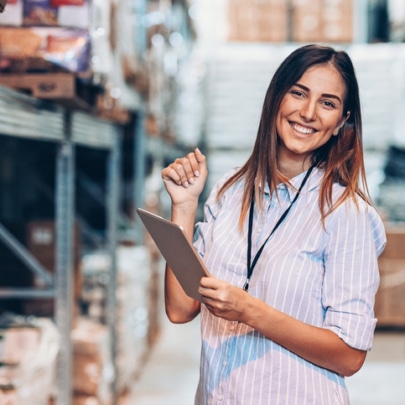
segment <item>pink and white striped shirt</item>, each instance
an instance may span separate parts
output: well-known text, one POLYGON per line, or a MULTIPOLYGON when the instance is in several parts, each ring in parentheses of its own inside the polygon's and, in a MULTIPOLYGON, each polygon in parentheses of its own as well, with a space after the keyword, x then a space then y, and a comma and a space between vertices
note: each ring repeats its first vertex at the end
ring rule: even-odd
MULTIPOLYGON (((314 169, 297 200, 286 218, 267 243, 257 263, 250 281, 249 293, 270 305, 306 323, 332 330, 351 347, 368 351, 371 347, 376 321, 373 310, 375 295, 379 281, 377 258, 384 248, 386 240, 383 224, 375 209, 359 199, 359 209, 351 200, 342 205, 326 218, 325 229, 322 225, 318 199, 323 170, 314 169)), ((201 313, 202 348, 199 384, 196 395, 195 405, 311 405, 349 404, 349 400, 343 376, 317 366, 303 359, 244 324, 232 322, 213 316, 202 304, 201 313)), ((247 220, 243 234, 238 231, 238 224, 243 186, 242 181, 232 186, 217 203, 216 196, 219 187, 230 173, 215 186, 205 205, 204 220, 196 225, 194 245, 213 276, 241 287, 246 282, 247 244, 247 220)), ((252 247, 253 257, 295 195, 295 191, 281 183, 278 188, 279 199, 270 197, 268 189, 265 198, 265 208, 261 214, 255 207, 253 226, 252 247)), ((332 197, 336 200, 343 190, 342 186, 335 184, 332 197)), ((305 172, 290 181, 298 189, 305 172)))

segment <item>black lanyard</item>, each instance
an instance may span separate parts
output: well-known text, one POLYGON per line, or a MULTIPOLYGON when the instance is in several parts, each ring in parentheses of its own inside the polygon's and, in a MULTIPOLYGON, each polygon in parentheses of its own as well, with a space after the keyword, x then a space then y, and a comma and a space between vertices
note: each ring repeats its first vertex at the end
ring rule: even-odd
POLYGON ((297 199, 301 191, 308 179, 312 171, 314 166, 311 166, 307 172, 294 198, 288 207, 281 216, 268 236, 256 254, 252 262, 251 263, 252 245, 253 222, 254 204, 254 191, 252 197, 249 214, 248 233, 247 263, 247 278, 243 288, 246 292, 248 290, 249 286, 250 279, 257 262, 266 244, 272 235, 285 219, 288 213, 297 199))

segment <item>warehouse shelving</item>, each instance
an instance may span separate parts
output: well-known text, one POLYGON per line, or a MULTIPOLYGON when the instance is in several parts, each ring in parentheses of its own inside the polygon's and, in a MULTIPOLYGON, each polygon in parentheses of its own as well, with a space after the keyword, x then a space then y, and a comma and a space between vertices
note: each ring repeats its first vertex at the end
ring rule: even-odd
POLYGON ((120 154, 119 146, 121 127, 113 123, 79 111, 68 110, 51 103, 32 98, 8 89, 0 88, 0 133, 8 137, 17 137, 55 144, 57 150, 55 167, 56 171, 55 203, 56 231, 56 267, 54 276, 40 264, 30 252, 0 223, 0 238, 43 282, 44 288, 19 289, 15 288, 0 288, 0 298, 38 298, 53 297, 55 301, 55 320, 59 330, 61 341, 57 375, 57 405, 71 405, 72 351, 70 336, 73 304, 72 297, 73 274, 72 269, 72 250, 73 226, 75 215, 74 199, 75 151, 76 147, 96 148, 105 150, 108 155, 106 171, 106 195, 107 237, 106 244, 111 260, 108 288, 108 301, 107 316, 111 339, 111 352, 113 361, 115 357, 115 327, 114 323, 116 299, 116 259, 119 180, 120 154))
MULTIPOLYGON (((13 138, 18 140, 18 149, 25 145, 46 145, 40 152, 40 157, 50 161, 39 171, 30 187, 40 190, 42 201, 51 210, 55 223, 56 241, 54 274, 42 265, 29 250, 0 219, 0 241, 35 275, 38 288, 0 287, 0 301, 15 301, 52 299, 55 305, 53 315, 60 334, 61 341, 57 369, 57 390, 56 405, 72 405, 73 348, 70 334, 72 327, 73 313, 75 226, 78 222, 83 236, 93 242, 94 248, 106 252, 111 261, 106 284, 107 294, 106 321, 108 325, 112 366, 111 390, 113 405, 117 405, 119 393, 117 387, 119 368, 116 363, 117 349, 116 313, 117 309, 117 247, 122 238, 136 245, 144 244, 144 231, 134 214, 136 208, 144 205, 147 173, 146 160, 152 161, 156 168, 184 152, 182 143, 172 139, 173 129, 170 116, 173 112, 175 93, 174 89, 176 72, 171 72, 168 79, 165 62, 174 58, 180 60, 184 52, 170 43, 170 33, 180 34, 189 47, 196 35, 187 11, 191 3, 186 0, 139 0, 133 4, 122 2, 123 9, 134 13, 135 36, 134 47, 136 61, 146 72, 148 85, 159 80, 162 86, 156 89, 147 88, 147 96, 132 83, 124 83, 125 91, 138 94, 125 100, 139 100, 136 105, 125 104, 121 107, 129 112, 131 123, 123 123, 105 111, 105 118, 94 115, 93 104, 75 98, 46 100, 20 93, 15 90, 0 86, 0 141, 13 138), (86 196, 95 201, 105 214, 105 228, 95 230, 84 212, 79 212, 78 201, 79 187, 85 189, 86 196), (102 183, 86 176, 78 166, 78 159, 89 152, 100 151, 102 158, 95 163, 101 165, 102 183), (130 206, 123 210, 121 185, 124 154, 130 165, 130 206), (149 134, 145 128, 145 120, 152 110, 156 119, 163 124, 158 134, 149 134), (155 50, 149 40, 156 34, 165 44, 155 50), (130 150, 124 150, 124 140, 130 139, 130 150), (150 18, 156 12, 161 18, 157 22, 150 18), (54 172, 45 179, 39 178, 46 172, 54 172), (121 233, 120 224, 125 231, 121 233)), ((14 88, 35 89, 29 86, 17 82, 14 88)), ((4 74, 2 83, 6 86, 11 85, 4 74)), ((13 205, 12 197, 7 197, 7 204, 13 205)), ((11 153, 9 159, 20 159, 11 153)), ((39 78, 50 77, 48 72, 39 78)), ((14 185, 9 185, 7 191, 13 189, 14 185)), ((122 84, 113 80, 116 87, 122 84)), ((19 209, 11 206, 13 213, 19 209)), ((69 78, 77 77, 73 72, 69 78)), ((117 47, 115 56, 120 55, 117 47)), ((29 218, 36 218, 33 212, 29 218)))

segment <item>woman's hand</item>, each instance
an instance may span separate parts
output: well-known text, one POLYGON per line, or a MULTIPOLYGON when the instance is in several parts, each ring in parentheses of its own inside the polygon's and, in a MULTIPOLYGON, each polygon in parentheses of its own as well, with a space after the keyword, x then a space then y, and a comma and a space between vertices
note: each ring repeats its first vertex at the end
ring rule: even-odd
POLYGON ((197 147, 193 152, 188 153, 185 157, 176 159, 175 161, 162 170, 162 177, 167 191, 171 199, 173 204, 178 205, 186 204, 190 202, 196 203, 204 187, 208 172, 207 173, 206 158, 197 147))
POLYGON ((237 321, 245 324, 277 343, 307 360, 324 368, 332 370, 343 376, 350 376, 359 370, 365 360, 366 352, 350 347, 336 334, 331 330, 326 328, 313 326, 302 322, 268 305, 264 302, 252 296, 240 288, 233 286, 226 282, 210 277, 203 277, 200 282, 199 292, 203 297, 202 301, 213 315, 229 321, 237 321))
POLYGON ((234 286, 224 281, 211 277, 203 277, 200 282, 199 292, 203 298, 202 301, 213 315, 217 316, 229 321, 234 321, 243 322, 243 318, 246 300, 250 297, 243 289, 234 286))

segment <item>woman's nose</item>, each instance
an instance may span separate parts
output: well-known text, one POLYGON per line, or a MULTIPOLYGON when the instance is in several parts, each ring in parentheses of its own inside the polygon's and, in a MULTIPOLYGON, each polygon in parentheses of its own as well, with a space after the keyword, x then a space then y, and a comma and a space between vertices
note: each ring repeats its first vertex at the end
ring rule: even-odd
POLYGON ((316 103, 314 102, 309 99, 306 100, 301 104, 300 114, 303 119, 307 121, 313 121, 316 117, 316 103))

